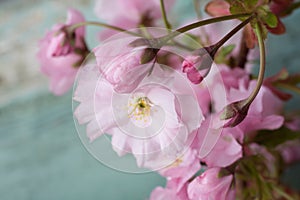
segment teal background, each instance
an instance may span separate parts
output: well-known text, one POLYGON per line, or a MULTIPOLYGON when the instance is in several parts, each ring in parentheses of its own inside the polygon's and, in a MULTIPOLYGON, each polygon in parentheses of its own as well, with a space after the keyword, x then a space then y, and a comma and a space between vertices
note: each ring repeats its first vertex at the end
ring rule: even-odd
MULTIPOLYGON (((36 42, 51 25, 59 21, 64 21, 65 9, 70 5, 83 11, 89 20, 95 18, 90 9, 94 3, 87 0, 66 1, 62 2, 56 1, 12 0, 14 1, 0 1, 0 49, 8 45, 12 50, 4 49, 4 53, 0 51, 0 69, 6 71, 0 75, 0 200, 45 200, 62 199, 66 200, 87 199, 91 200, 96 199, 118 200, 125 199, 147 199, 152 189, 158 185, 164 185, 165 180, 155 173, 141 174, 137 175, 122 173, 106 167, 94 159, 84 148, 77 135, 72 117, 71 98, 71 92, 62 97, 55 97, 48 92, 46 79, 38 72, 39 66, 34 57, 36 50, 36 42), (7 74, 26 69, 33 69, 26 74, 21 72, 20 79, 14 81, 6 80, 7 74), (20 48, 32 50, 29 54, 29 59, 22 62, 16 62, 22 55, 20 48), (19 31, 20 26, 25 23, 23 31, 19 31)), ((300 55, 299 57, 300 33, 299 21, 300 17, 300 12, 298 11, 291 16, 285 19, 288 34, 281 36, 270 36, 267 42, 268 48, 268 74, 275 74, 283 65, 293 72, 299 72, 300 55)), ((283 180, 299 189, 300 183, 299 166, 295 165, 288 170, 288 174, 284 176, 283 180), (294 179, 290 179, 291 174, 294 179)), ((181 1, 177 7, 178 13, 184 17, 192 14, 191 1, 181 1)), ((98 30, 92 27, 88 32, 90 36, 89 44, 95 46, 95 37, 91 36, 98 30)), ((299 96, 288 106, 291 110, 295 105, 299 110, 299 96)))

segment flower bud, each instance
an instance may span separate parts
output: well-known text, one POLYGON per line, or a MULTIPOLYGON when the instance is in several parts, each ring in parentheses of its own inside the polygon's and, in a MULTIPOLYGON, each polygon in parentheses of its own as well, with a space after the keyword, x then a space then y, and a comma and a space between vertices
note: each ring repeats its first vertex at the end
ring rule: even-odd
POLYGON ((223 126, 226 127, 232 127, 236 126, 242 122, 245 118, 247 115, 249 108, 250 105, 249 104, 245 104, 245 100, 241 100, 243 101, 238 101, 230 104, 225 107, 222 112, 220 116, 221 121, 222 120, 226 120, 231 119, 223 126))
POLYGON ((192 83, 197 84, 201 83, 204 78, 206 77, 210 70, 212 65, 215 53, 214 52, 210 47, 205 47, 207 48, 202 48, 195 51, 193 55, 185 57, 187 58, 183 61, 182 66, 182 72, 187 74, 187 77, 192 83))
POLYGON ((141 64, 145 64, 149 62, 155 58, 159 50, 159 49, 150 48, 146 48, 141 56, 140 63, 141 64))
POLYGON ((145 64, 149 62, 155 58, 158 52, 163 44, 163 40, 162 42, 159 38, 149 39, 143 38, 139 38, 130 43, 129 46, 134 47, 146 47, 143 54, 141 55, 140 64, 145 64))

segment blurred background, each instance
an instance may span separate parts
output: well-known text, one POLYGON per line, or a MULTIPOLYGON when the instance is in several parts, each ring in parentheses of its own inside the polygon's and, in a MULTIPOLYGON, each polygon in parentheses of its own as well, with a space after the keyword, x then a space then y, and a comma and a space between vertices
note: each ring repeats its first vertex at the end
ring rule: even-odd
MULTIPOLYGON (((152 189, 158 185, 164 185, 164 180, 158 174, 152 173, 138 175, 122 173, 106 167, 94 159, 85 149, 78 138, 73 121, 71 102, 72 96, 71 92, 61 97, 56 97, 49 93, 47 78, 40 73, 36 57, 38 41, 53 24, 65 21, 66 9, 71 6, 82 11, 87 20, 96 20, 93 11, 94 0, 66 0, 62 1, 56 0, 0 0, 0 149, 0 200, 7 200, 20 199, 24 200, 71 199, 107 199, 111 200, 128 199, 147 199, 152 189)), ((267 42, 268 48, 268 74, 275 74, 283 65, 291 72, 299 72, 300 58, 299 54, 300 36, 300 28, 299 24, 300 14, 299 10, 284 20, 287 30, 287 34, 280 36, 270 36, 267 42)), ((300 189, 300 173, 295 173, 300 169, 299 164, 291 167, 283 177, 284 181, 296 188, 300 189), (293 179, 288 178, 292 173, 293 179)), ((191 15, 192 11, 192 0, 182 1, 176 5, 176 10, 184 16, 191 15)), ((97 28, 88 28, 89 46, 95 46, 97 28)), ((299 97, 289 104, 290 109, 297 105, 299 97)))

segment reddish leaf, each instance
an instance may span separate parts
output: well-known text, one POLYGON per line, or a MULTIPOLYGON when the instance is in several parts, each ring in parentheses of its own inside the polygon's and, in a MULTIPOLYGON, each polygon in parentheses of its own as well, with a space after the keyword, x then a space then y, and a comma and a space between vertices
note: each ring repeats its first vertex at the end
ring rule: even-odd
POLYGON ((288 71, 284 68, 282 70, 273 76, 269 77, 264 81, 264 85, 268 87, 273 93, 275 95, 282 100, 285 101, 289 100, 292 96, 292 95, 287 93, 280 90, 276 87, 275 86, 283 81, 287 81, 289 77, 289 75, 288 71))
POLYGON ((284 34, 286 31, 286 29, 284 25, 280 19, 278 17, 278 22, 276 27, 274 28, 272 28, 268 27, 269 32, 277 35, 284 34))

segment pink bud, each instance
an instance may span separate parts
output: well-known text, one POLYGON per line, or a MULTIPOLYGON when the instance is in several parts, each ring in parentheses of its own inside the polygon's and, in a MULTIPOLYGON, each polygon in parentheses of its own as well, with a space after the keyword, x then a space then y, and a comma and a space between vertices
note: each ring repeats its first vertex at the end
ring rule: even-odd
POLYGON ((56 95, 61 95, 65 93, 73 85, 75 77, 79 68, 73 66, 78 65, 83 58, 84 54, 81 55, 74 51, 78 49, 83 52, 87 52, 84 40, 84 35, 85 35, 83 27, 76 29, 74 33, 74 38, 70 38, 67 36, 66 27, 78 23, 83 22, 84 18, 81 13, 76 10, 70 9, 68 12, 68 18, 66 24, 59 24, 53 27, 39 43, 39 51, 37 56, 41 64, 41 71, 50 78, 50 90, 56 95), (73 46, 71 45, 73 42, 73 46))

